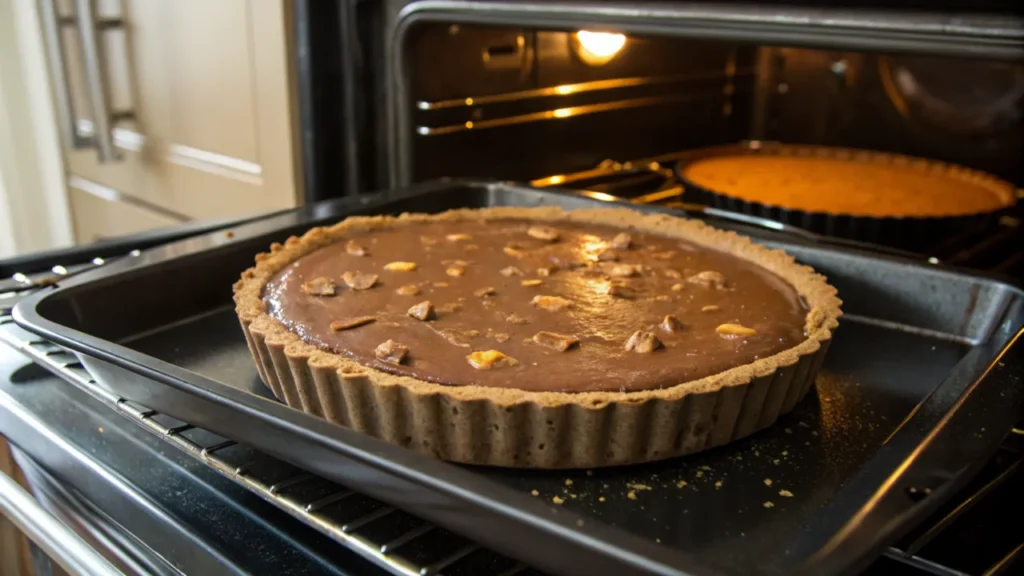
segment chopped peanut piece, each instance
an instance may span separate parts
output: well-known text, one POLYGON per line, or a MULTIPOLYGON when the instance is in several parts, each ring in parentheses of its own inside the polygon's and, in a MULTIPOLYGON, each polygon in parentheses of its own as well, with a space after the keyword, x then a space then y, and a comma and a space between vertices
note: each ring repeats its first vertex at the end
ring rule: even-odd
POLYGON ((498 333, 494 333, 490 336, 498 343, 503 343, 509 340, 510 336, 506 333, 499 332, 498 333))
POLYGON ((609 244, 612 248, 621 249, 625 250, 629 248, 631 244, 632 240, 631 236, 627 233, 619 233, 613 238, 609 244))
POLYGON ((467 261, 459 259, 448 259, 446 260, 442 260, 441 263, 442 265, 447 266, 468 267, 471 263, 467 261))
POLYGON ((332 321, 330 324, 330 329, 335 332, 347 330, 375 322, 376 318, 372 316, 364 316, 338 321, 332 321))
POLYGON ((716 332, 724 337, 743 336, 749 336, 754 335, 757 333, 754 329, 737 324, 728 323, 719 325, 716 329, 716 332))
POLYGON ((720 310, 719 306, 715 305, 706 305, 701 308, 702 313, 703 312, 712 312, 720 310))
POLYGON ((528 323, 528 320, 517 314, 513 313, 505 317, 506 322, 519 325, 526 324, 528 323))
POLYGON ((604 272, 613 277, 629 277, 637 275, 639 273, 641 266, 634 264, 630 264, 614 263, 603 267, 604 272))
POLYGON ((638 330, 628 339, 625 345, 625 350, 640 353, 650 353, 661 347, 662 343, 654 333, 638 330))
POLYGON ((368 254, 365 248, 353 240, 349 240, 346 244, 346 251, 349 255, 358 256, 364 256, 368 254))
POLYGON ((379 345, 375 350, 375 356, 380 360, 397 365, 402 364, 409 351, 407 347, 390 339, 379 345))
POLYGON ((531 287, 538 286, 542 284, 542 280, 538 279, 529 279, 521 281, 521 286, 527 287, 531 287))
POLYGON ((680 279, 682 276, 680 272, 674 269, 664 269, 663 274, 668 278, 676 279, 680 279))
POLYGON ((400 295, 411 296, 416 295, 420 293, 420 289, 417 285, 412 284, 408 285, 404 285, 398 288, 395 292, 400 295))
POLYGON ((531 305, 553 312, 562 310, 572 305, 572 301, 556 296, 547 296, 537 295, 531 301, 531 305))
POLYGON ((465 269, 460 267, 453 266, 446 269, 446 274, 453 277, 462 277, 465 273, 465 269))
POLYGON ((559 237, 558 231, 552 228, 544 226, 533 226, 528 229, 527 233, 530 237, 549 242, 556 241, 559 237))
POLYGON ((517 360, 497 350, 487 350, 485 351, 476 351, 466 356, 467 360, 472 367, 479 370, 487 370, 495 368, 502 368, 514 366, 518 364, 517 360))
POLYGON ((552 267, 540 267, 536 269, 536 274, 541 277, 549 277, 555 269, 552 267))
POLYGON ((503 247, 503 252, 508 255, 513 257, 520 258, 523 254, 522 250, 510 246, 503 247))
POLYGON ((468 340, 472 337, 464 331, 462 331, 451 329, 443 329, 437 332, 451 344, 456 346, 468 348, 471 347, 471 342, 468 340))
POLYGON ((725 288, 726 282, 724 275, 715 271, 703 271, 687 278, 687 282, 710 288, 720 289, 725 288))
POLYGON ((378 279, 378 275, 374 274, 367 274, 360 272, 345 272, 342 276, 342 280, 351 288, 355 290, 365 290, 374 286, 378 279))
POLYGON ((568 335, 564 335, 546 331, 541 331, 534 335, 532 339, 535 343, 555 350, 560 352, 564 352, 579 342, 578 338, 568 335))
POLYGON ((322 277, 318 277, 306 282, 302 286, 302 290, 307 294, 317 296, 334 296, 336 293, 336 284, 330 279, 322 277))
POLYGON ((432 286, 440 288, 447 287, 450 285, 446 282, 434 282, 432 286))
POLYGON ((524 274, 520 269, 514 266, 509 266, 500 270, 500 274, 503 276, 508 277, 515 275, 516 276, 523 276, 524 274))
POLYGON ((676 317, 672 315, 666 315, 660 325, 663 330, 670 333, 675 333, 681 331, 683 328, 683 323, 676 317))
POLYGON ((420 240, 423 244, 428 246, 432 245, 437 244, 438 240, 432 237, 426 236, 420 236, 420 240))
POLYGON ((421 321, 425 321, 434 316, 434 308, 432 304, 428 299, 415 305, 409 308, 407 312, 408 315, 421 321))
POLYGON ((678 284, 674 284, 671 288, 672 291, 680 291, 684 289, 684 285, 680 283, 676 283, 678 284))
POLYGON ((474 295, 478 297, 484 297, 493 295, 497 292, 494 287, 485 287, 474 291, 474 295))
POLYGON ((459 233, 454 234, 448 234, 446 237, 448 241, 459 242, 467 240, 471 238, 470 234, 459 233))
POLYGON ((619 284, 609 283, 599 287, 598 292, 613 297, 622 298, 633 298, 635 295, 632 289, 627 286, 619 284))
POLYGON ((384 267, 385 269, 391 271, 411 271, 416 270, 417 266, 416 262, 398 261, 388 263, 384 267))
POLYGON ((587 266, 587 260, 582 256, 575 254, 549 254, 548 259, 554 266, 552 273, 560 269, 571 270, 587 266))

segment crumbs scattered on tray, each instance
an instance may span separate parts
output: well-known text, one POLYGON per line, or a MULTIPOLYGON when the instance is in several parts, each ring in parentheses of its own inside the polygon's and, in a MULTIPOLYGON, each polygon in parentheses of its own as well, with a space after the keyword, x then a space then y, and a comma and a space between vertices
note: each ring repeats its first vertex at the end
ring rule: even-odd
POLYGON ((552 498, 552 502, 557 505, 562 505, 565 501, 565 500, 557 496, 553 496, 552 498))
POLYGON ((776 505, 772 502, 770 501, 767 501, 763 502, 763 507, 766 508, 772 508, 776 505))

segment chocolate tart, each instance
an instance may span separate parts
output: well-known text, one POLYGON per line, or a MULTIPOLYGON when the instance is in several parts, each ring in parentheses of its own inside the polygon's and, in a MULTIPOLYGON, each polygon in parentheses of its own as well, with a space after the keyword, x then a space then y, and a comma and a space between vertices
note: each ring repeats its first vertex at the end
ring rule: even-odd
POLYGON ((841 312, 835 289, 821 276, 784 253, 695 221, 616 208, 569 211, 545 207, 454 210, 435 215, 355 217, 270 247, 234 286, 235 307, 262 380, 287 405, 365 433, 448 461, 509 467, 578 468, 630 464, 692 453, 741 438, 772 424, 810 390, 841 312))
POLYGON ((938 161, 867 150, 760 142, 691 150, 674 165, 687 201, 774 220, 821 234, 917 250, 929 248, 949 238, 983 230, 1017 201, 1012 184, 982 172, 938 161))

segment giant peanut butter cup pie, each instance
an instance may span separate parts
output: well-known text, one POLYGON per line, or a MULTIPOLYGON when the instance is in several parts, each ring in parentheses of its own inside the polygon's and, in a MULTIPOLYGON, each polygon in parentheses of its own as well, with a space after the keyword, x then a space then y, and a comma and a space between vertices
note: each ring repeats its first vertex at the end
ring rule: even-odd
POLYGON ((546 468, 594 467, 650 461, 695 452, 740 438, 769 425, 795 405, 810 388, 841 313, 835 289, 810 268, 796 264, 790 256, 696 221, 613 208, 569 211, 553 208, 493 208, 398 216, 353 217, 270 248, 234 287, 238 315, 263 381, 287 404, 352 429, 441 458, 465 463, 546 468))

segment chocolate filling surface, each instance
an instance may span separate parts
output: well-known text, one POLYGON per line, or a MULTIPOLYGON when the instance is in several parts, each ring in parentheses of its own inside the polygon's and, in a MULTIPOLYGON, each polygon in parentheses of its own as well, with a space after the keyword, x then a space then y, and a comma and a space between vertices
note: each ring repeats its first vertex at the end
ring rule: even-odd
POLYGON ((803 340, 807 310, 793 287, 755 263, 676 239, 599 225, 496 220, 484 222, 421 223, 370 232, 320 248, 283 269, 265 286, 263 297, 269 314, 307 342, 379 370, 446 385, 477 385, 539 391, 628 391, 667 387, 727 370, 791 348, 803 340), (502 354, 475 354, 494 350, 502 354))

